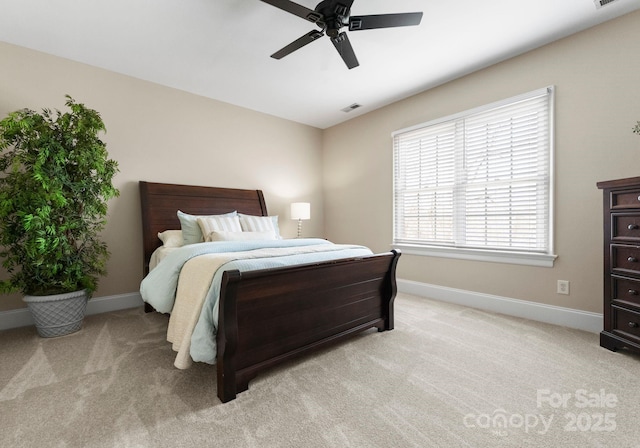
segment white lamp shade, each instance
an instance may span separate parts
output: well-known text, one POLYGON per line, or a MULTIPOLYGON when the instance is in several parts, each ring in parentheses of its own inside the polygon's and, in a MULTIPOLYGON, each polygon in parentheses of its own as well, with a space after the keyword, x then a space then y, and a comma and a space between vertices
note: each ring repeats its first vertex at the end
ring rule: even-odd
POLYGON ((291 203, 291 219, 304 220, 310 220, 310 203, 302 202, 291 203))

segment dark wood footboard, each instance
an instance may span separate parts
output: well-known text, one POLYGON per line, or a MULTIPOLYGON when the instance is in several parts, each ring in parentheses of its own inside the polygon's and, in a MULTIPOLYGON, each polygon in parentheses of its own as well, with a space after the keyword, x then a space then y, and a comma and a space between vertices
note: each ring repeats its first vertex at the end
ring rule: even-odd
POLYGON ((225 272, 222 279, 217 336, 217 393, 222 402, 233 400, 238 393, 248 389, 248 382, 262 371, 294 357, 312 352, 356 333, 375 327, 380 331, 393 330, 393 304, 397 289, 395 272, 400 252, 392 252, 362 257, 241 273, 237 270, 225 272))

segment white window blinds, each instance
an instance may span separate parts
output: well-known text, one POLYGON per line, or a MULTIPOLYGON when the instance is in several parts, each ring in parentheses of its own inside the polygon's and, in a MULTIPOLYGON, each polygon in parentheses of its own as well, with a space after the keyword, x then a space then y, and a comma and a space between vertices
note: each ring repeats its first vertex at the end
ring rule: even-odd
POLYGON ((551 147, 553 88, 549 87, 504 101, 393 133, 394 167, 394 244, 430 245, 480 249, 551 253, 551 147))

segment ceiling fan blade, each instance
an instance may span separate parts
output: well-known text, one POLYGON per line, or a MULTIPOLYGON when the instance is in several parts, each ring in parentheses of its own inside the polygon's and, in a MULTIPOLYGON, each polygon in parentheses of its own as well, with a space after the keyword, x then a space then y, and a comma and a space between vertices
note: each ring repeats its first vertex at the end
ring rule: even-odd
POLYGON ((331 38, 331 42, 332 41, 336 49, 349 69, 352 69, 360 65, 351 44, 346 33, 342 31, 338 36, 331 38))
POLYGON ((286 56, 310 43, 316 40, 324 35, 321 31, 314 30, 301 37, 283 48, 270 56, 273 58, 276 59, 281 59, 286 56))
POLYGON ((422 12, 416 12, 414 13, 384 14, 380 15, 351 16, 349 20, 349 30, 353 31, 384 28, 408 26, 415 26, 420 24, 423 14, 422 12))
POLYGON ((289 0, 260 0, 278 8, 314 23, 318 22, 319 20, 324 19, 322 15, 315 11, 293 2, 289 0))

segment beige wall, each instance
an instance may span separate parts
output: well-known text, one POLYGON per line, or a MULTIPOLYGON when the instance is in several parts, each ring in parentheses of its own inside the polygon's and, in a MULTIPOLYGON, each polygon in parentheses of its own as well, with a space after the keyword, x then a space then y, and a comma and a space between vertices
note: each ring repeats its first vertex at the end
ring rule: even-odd
MULTIPOLYGON (((107 127, 107 133, 104 137, 110 157, 118 161, 120 170, 114 182, 122 194, 110 202, 108 224, 103 236, 112 254, 108 266, 109 274, 101 282, 95 297, 108 296, 136 292, 142 277, 142 251, 139 201, 137 181, 141 180, 264 190, 269 213, 280 215, 281 230, 284 236, 294 237, 297 230, 296 222, 289 219, 289 203, 295 200, 312 202, 312 220, 304 223, 303 235, 319 235, 323 234, 321 175, 322 130, 200 97, 96 68, 0 42, 0 118, 9 112, 24 107, 39 110, 44 107, 63 109, 65 93, 100 112, 107 127)), ((0 311, 23 307, 18 295, 0 298, 0 311)))
POLYGON ((326 234, 331 240, 360 242, 380 251, 389 249, 392 237, 392 163, 391 132, 403 128, 550 85, 556 85, 555 184, 555 252, 558 258, 553 269, 406 255, 402 255, 397 276, 403 279, 595 312, 602 312, 602 195, 595 185, 597 181, 640 175, 640 137, 630 131, 640 117, 640 16, 639 11, 604 24, 378 110, 325 131, 324 136, 324 190, 326 234), (556 295, 557 279, 570 280, 572 293, 568 296, 556 295))

